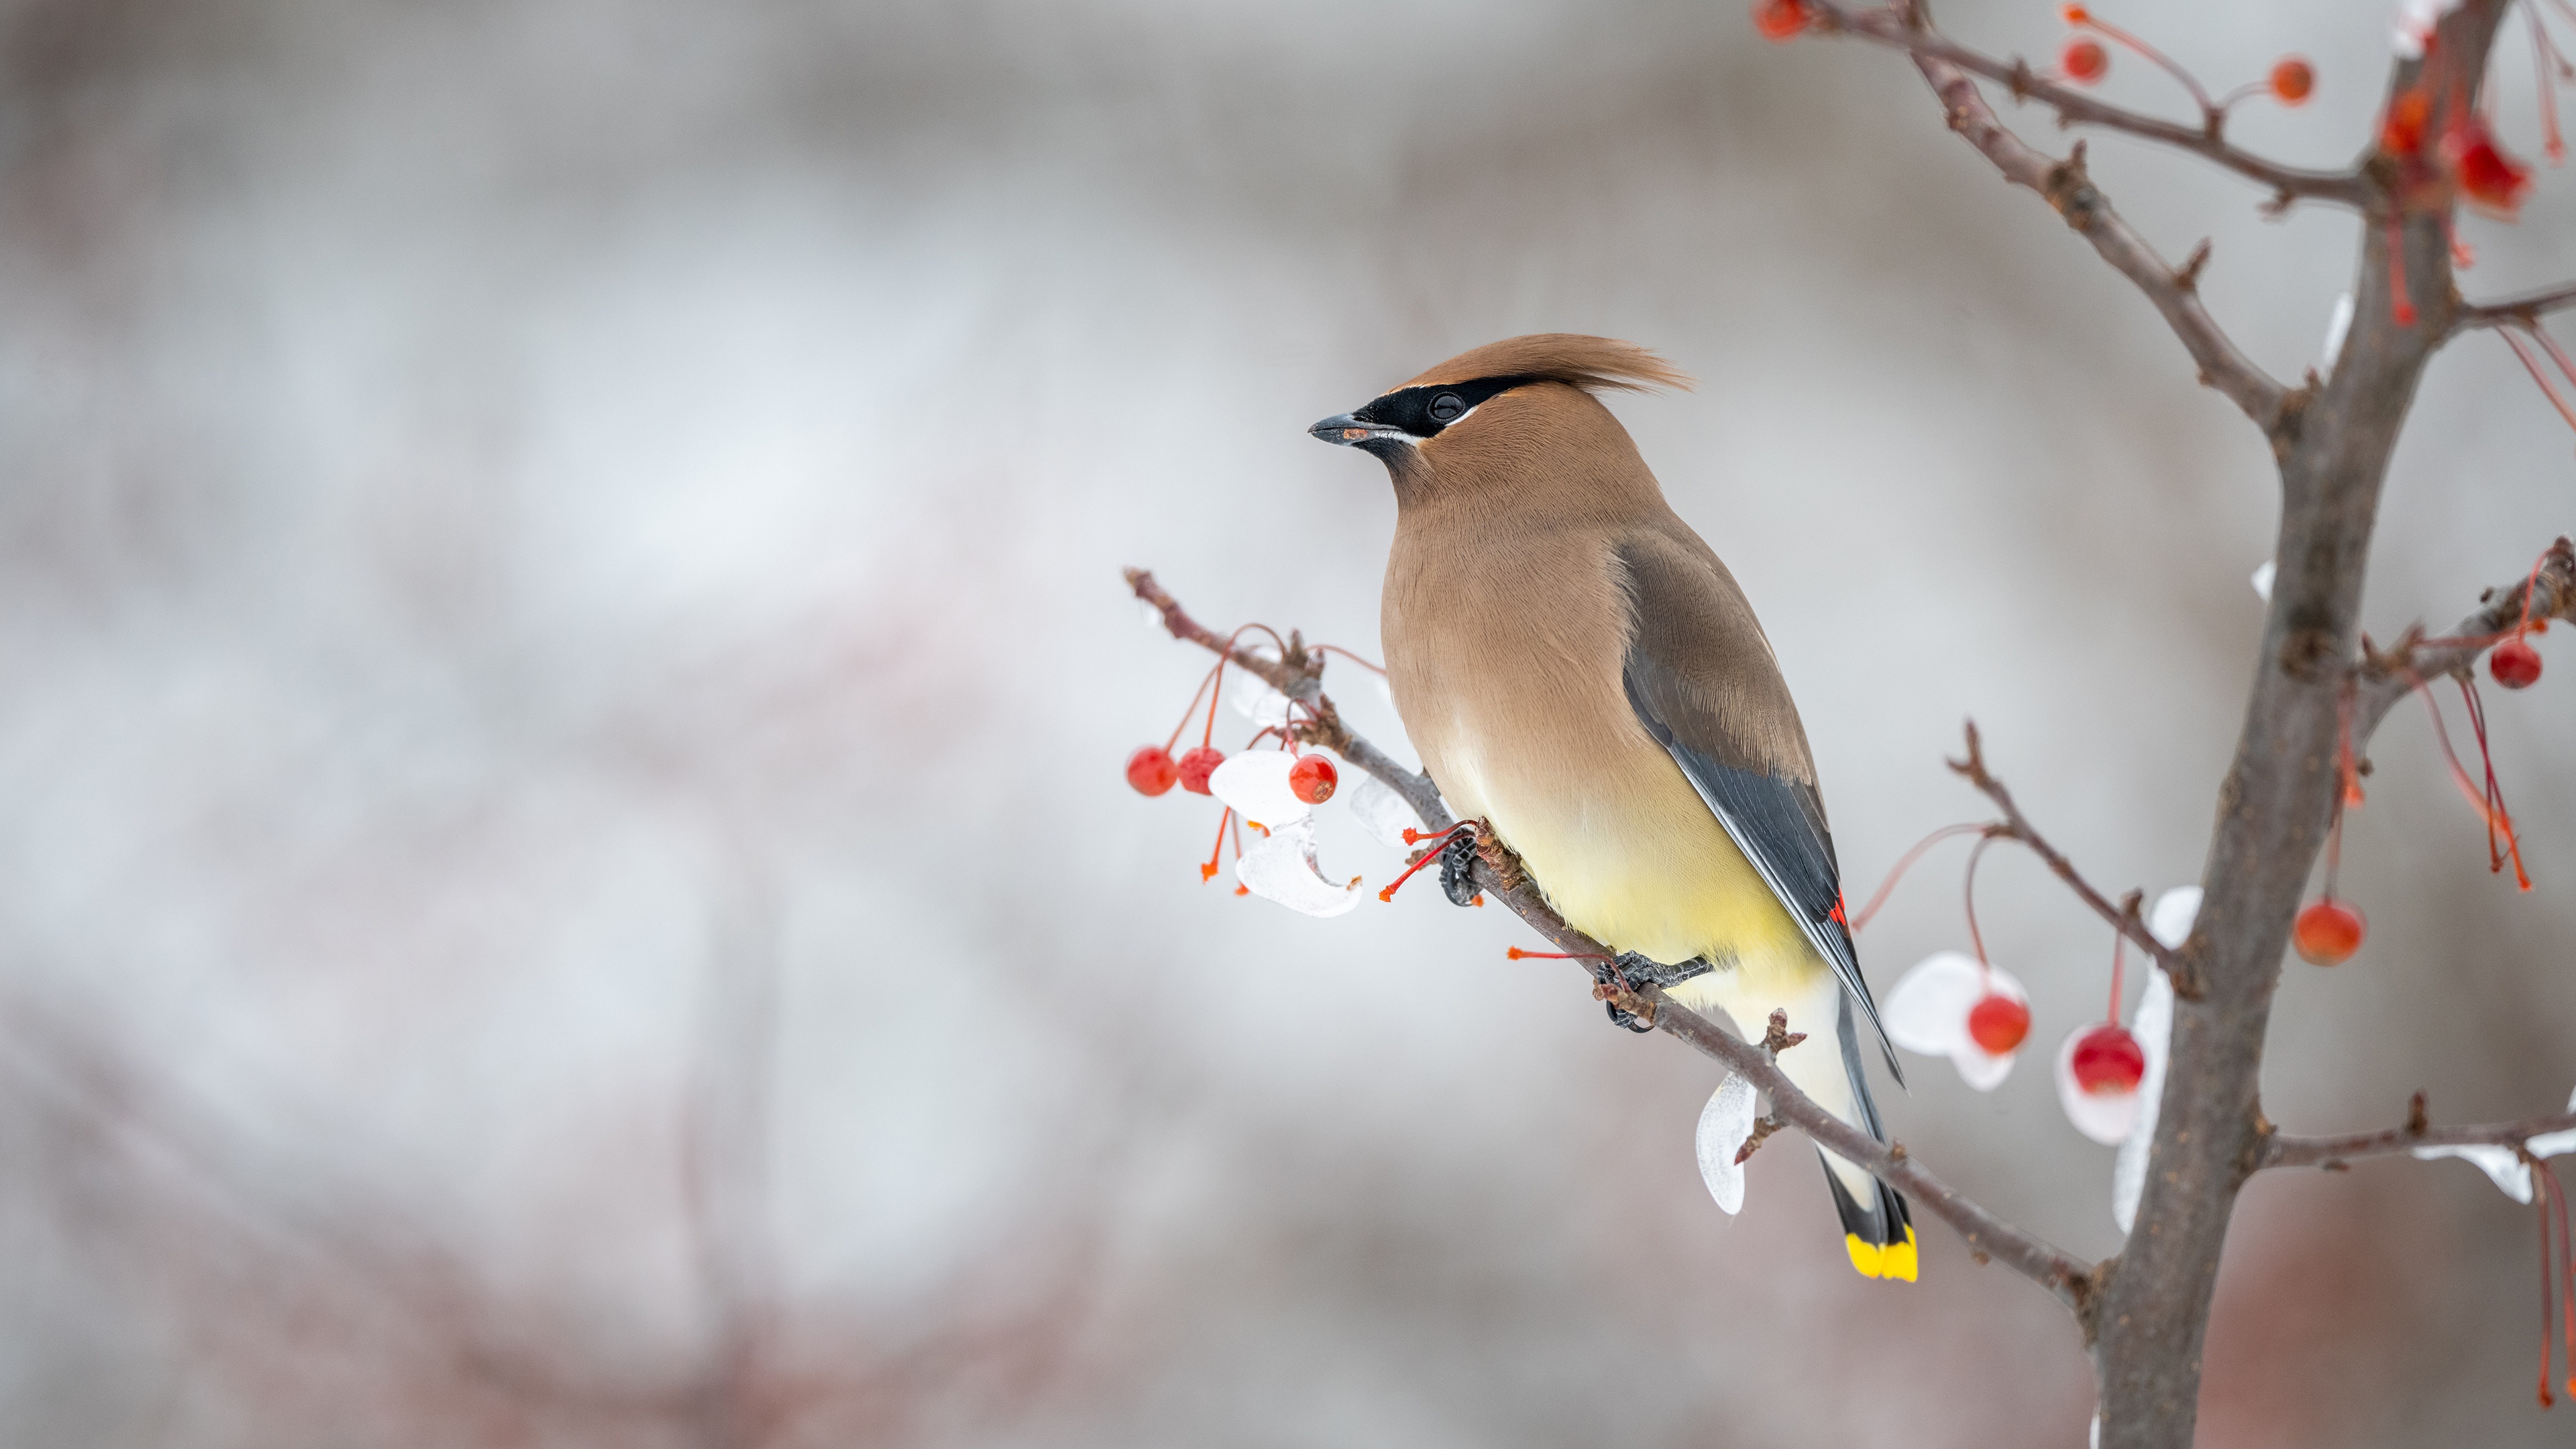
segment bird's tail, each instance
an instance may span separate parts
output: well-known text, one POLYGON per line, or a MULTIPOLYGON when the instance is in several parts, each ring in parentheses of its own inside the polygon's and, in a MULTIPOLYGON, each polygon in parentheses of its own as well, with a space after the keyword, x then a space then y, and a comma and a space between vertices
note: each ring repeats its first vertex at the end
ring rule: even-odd
MULTIPOLYGON (((1850 1165, 1826 1155, 1824 1166, 1853 1267, 1865 1277, 1916 1281, 1918 1265, 1917 1241, 1904 1197, 1884 1183, 1861 1175, 1850 1165)), ((1838 1044, 1859 1126, 1881 1142, 1886 1140, 1870 1091, 1855 1028, 1855 1015, 1848 1001, 1842 1001, 1838 1013, 1838 1044)))

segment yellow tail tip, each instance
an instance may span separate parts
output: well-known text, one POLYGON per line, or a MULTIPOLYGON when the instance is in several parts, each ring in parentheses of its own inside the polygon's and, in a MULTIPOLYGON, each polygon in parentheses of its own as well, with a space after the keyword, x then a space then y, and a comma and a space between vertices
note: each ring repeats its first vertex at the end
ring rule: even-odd
POLYGON ((1856 1234, 1846 1234, 1846 1246, 1853 1266, 1863 1277, 1915 1282, 1918 1274, 1918 1243, 1914 1229, 1908 1224, 1902 1242, 1879 1245, 1866 1242, 1856 1234))

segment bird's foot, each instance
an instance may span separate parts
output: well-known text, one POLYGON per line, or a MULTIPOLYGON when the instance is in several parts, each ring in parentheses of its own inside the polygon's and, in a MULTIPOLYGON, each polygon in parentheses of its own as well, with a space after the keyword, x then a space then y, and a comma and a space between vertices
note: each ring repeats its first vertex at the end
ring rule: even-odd
POLYGON ((1623 953, 1613 960, 1595 964, 1596 998, 1603 1000, 1612 1023, 1641 1034, 1653 1029, 1652 1007, 1637 996, 1638 988, 1646 984, 1665 989, 1716 969, 1706 958, 1696 958, 1678 965, 1665 965, 1636 952, 1623 953))
POLYGON ((1451 834, 1440 850, 1440 881, 1444 893, 1453 905, 1463 907, 1481 904, 1480 890, 1475 880, 1475 869, 1480 853, 1480 844, 1485 838, 1483 822, 1470 823, 1451 834))
POLYGON ((1665 969, 1638 953, 1628 952, 1610 961, 1594 963, 1595 997, 1603 1001, 1609 1018, 1613 1024, 1635 1033, 1648 1033, 1654 1029, 1652 1005, 1634 995, 1637 983, 1654 981, 1653 973, 1665 969))

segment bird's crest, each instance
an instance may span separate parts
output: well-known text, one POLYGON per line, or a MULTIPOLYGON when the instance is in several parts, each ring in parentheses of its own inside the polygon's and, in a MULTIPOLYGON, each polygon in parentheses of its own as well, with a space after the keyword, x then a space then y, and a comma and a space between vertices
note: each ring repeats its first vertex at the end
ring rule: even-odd
POLYGON ((1654 387, 1692 388, 1693 380, 1648 349, 1620 340, 1577 334, 1532 334, 1501 340, 1463 353, 1425 371, 1399 387, 1416 387, 1504 377, 1558 381, 1589 391, 1608 389, 1642 391, 1654 387))

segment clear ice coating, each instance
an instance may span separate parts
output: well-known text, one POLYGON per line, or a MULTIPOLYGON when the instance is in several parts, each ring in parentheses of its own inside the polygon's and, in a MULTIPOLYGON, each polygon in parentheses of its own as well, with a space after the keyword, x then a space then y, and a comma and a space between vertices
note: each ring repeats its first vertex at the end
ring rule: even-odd
POLYGON ((1351 782, 1341 793, 1353 816, 1367 833, 1382 843, 1399 848, 1404 846, 1403 832, 1409 828, 1420 828, 1423 823, 1402 796, 1372 775, 1354 769, 1349 775, 1351 782))
MULTIPOLYGON (((2169 980, 2161 969, 2149 971, 2149 982, 2130 1026, 2146 1057, 2139 1089, 2135 1123, 2120 1146, 2114 1169, 2113 1204, 2114 1221, 2123 1233, 2131 1231, 2144 1186, 2169 1055, 2175 997, 2169 980)), ((2182 914, 2170 939, 2164 927, 2177 923, 2169 919, 2168 904, 2187 891, 2189 911, 2196 912, 2201 892, 2194 886, 2167 892, 2150 915, 2150 931, 2169 946, 2177 945, 2190 933, 2190 913, 2182 914)))
POLYGON ((1238 670, 1230 695, 1230 705, 1259 727, 1276 727, 1286 724, 1290 711, 1290 698, 1275 688, 1266 680, 1248 670, 1238 670))
POLYGON ((1303 820, 1274 829, 1244 854, 1235 867, 1238 881, 1254 895, 1311 916, 1332 918, 1355 908, 1361 897, 1359 877, 1340 883, 1324 878, 1317 863, 1312 820, 1303 820))
POLYGON ((2138 1119, 2140 1092, 2135 1089, 2124 1092, 2095 1092, 2087 1090, 2074 1078, 2073 1059, 2076 1044, 2100 1025, 2096 1023, 2078 1027, 2066 1037, 2057 1054, 2054 1076, 2063 1111, 2080 1132, 2098 1143, 2117 1146, 2129 1136, 2138 1119))
POLYGON ((1712 1095, 1699 1118, 1696 1134, 1697 1159, 1703 1179, 1718 1206, 1731 1215, 1740 1212, 1745 1194, 1745 1172, 1734 1158, 1751 1135, 1755 1116, 1755 1091, 1746 1080, 1730 1072, 1712 1095))
POLYGON ((2028 996, 2021 983, 2002 968, 1985 965, 1962 953, 1944 951, 1926 958, 1897 981, 1882 1007, 1882 1020, 1893 1043, 1909 1051, 1950 1058, 1966 1083, 1978 1091, 1992 1091, 2009 1076, 2017 1053, 1996 1054, 1985 1051, 1968 1031, 1969 1014, 1988 991, 2027 1004, 2028 996))
POLYGON ((1222 802, 1234 808, 1247 821, 1274 827, 1306 820, 1311 808, 1296 796, 1288 780, 1295 758, 1284 751, 1244 751, 1229 757, 1209 775, 1209 791, 1222 802))

